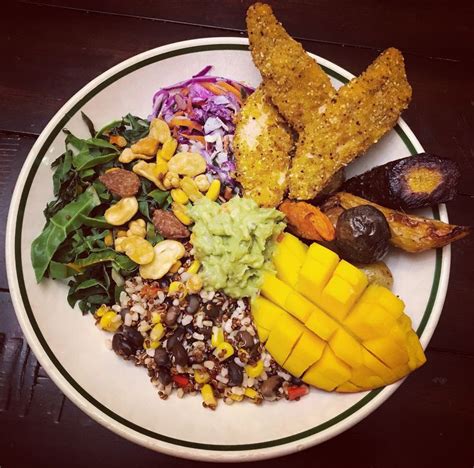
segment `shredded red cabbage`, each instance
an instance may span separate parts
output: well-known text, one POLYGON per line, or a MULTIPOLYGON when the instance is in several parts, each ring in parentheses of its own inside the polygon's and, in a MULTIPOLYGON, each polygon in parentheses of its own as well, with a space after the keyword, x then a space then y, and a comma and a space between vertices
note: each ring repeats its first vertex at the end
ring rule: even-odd
POLYGON ((181 82, 158 90, 153 97, 153 109, 149 119, 159 117, 165 120, 172 128, 173 135, 178 141, 180 151, 189 151, 198 152, 206 159, 209 173, 220 178, 221 182, 236 189, 236 183, 232 176, 235 170, 235 161, 233 155, 232 142, 235 129, 234 118, 236 114, 240 109, 244 98, 253 92, 254 88, 226 78, 207 75, 213 66, 209 65, 189 79, 181 82))

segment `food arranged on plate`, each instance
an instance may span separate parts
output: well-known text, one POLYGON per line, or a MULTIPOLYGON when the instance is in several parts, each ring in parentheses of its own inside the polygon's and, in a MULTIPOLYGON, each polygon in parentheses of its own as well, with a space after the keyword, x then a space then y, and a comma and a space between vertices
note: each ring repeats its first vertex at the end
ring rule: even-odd
POLYGON ((69 281, 68 303, 94 316, 97 327, 110 334, 107 342, 117 355, 146 369, 161 398, 200 394, 205 407, 215 409, 218 402, 297 400, 309 393, 310 387, 344 393, 370 390, 396 382, 427 361, 402 299, 391 291, 394 279, 383 259, 392 246, 413 253, 444 246, 467 235, 471 229, 404 212, 453 200, 460 173, 454 161, 425 153, 381 165, 345 181, 344 167, 360 156, 392 129, 412 97, 401 54, 397 49, 387 49, 360 75, 336 91, 325 72, 284 29, 266 4, 251 5, 247 15, 251 54, 263 80, 257 89, 228 78, 210 75, 211 65, 189 79, 155 92, 151 114, 146 120, 130 114, 97 130, 88 115, 82 115, 91 137, 81 139, 65 129, 65 152, 52 164, 54 197, 44 210, 47 225, 32 244, 31 257, 37 281, 46 278, 69 281))

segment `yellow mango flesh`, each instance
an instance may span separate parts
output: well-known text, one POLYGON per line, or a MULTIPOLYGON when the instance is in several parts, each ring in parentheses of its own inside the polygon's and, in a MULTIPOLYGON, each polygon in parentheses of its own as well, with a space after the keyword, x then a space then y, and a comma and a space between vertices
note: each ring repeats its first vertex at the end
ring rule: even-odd
POLYGON ((277 275, 265 274, 260 296, 252 301, 252 311, 259 336, 272 356, 284 369, 305 382, 327 391, 352 392, 368 390, 392 383, 401 378, 424 363, 426 358, 416 333, 412 330, 410 318, 405 314, 403 301, 383 286, 369 285, 364 273, 321 245, 314 243, 308 248, 294 236, 285 233, 279 240, 274 258, 277 275))
POLYGON ((300 338, 294 347, 284 364, 284 368, 294 376, 299 377, 313 364, 321 358, 324 349, 326 345, 326 343, 315 335, 307 330, 304 330, 300 338))
POLYGON ((276 362, 282 366, 304 331, 304 326, 298 321, 287 314, 281 316, 277 323, 270 331, 269 337, 266 342, 266 347, 276 362))

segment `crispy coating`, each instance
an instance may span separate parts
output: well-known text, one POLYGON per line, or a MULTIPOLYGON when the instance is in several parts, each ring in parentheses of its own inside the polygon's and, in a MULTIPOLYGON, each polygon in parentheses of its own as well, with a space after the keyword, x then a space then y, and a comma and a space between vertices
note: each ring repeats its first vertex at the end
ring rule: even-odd
POLYGON ((300 131, 312 121, 313 116, 324 103, 328 102, 335 93, 329 78, 316 61, 307 54, 300 43, 292 39, 273 14, 270 5, 256 3, 247 10, 247 25, 251 51, 254 62, 262 75, 265 91, 284 118, 295 130, 300 131))
POLYGON ((413 215, 387 208, 346 192, 339 192, 327 200, 322 207, 322 210, 331 220, 335 224, 339 216, 344 210, 363 205, 370 205, 376 208, 382 212, 388 222, 391 233, 391 237, 390 241, 392 245, 407 252, 416 253, 431 249, 443 247, 470 234, 472 228, 465 226, 451 225, 438 220, 431 219, 413 215))
POLYGON ((367 69, 364 73, 341 88, 319 117, 315 116, 299 135, 296 152, 289 175, 289 198, 305 200, 311 199, 318 195, 336 172, 366 151, 394 126, 402 111, 407 108, 411 97, 411 87, 407 82, 402 54, 397 49, 391 48, 383 52, 367 69))
POLYGON ((237 166, 237 177, 244 190, 244 196, 252 198, 261 206, 274 207, 280 203, 287 189, 287 174, 291 158, 290 154, 293 146, 293 140, 292 135, 281 116, 265 95, 260 86, 247 100, 238 116, 233 145, 237 166))

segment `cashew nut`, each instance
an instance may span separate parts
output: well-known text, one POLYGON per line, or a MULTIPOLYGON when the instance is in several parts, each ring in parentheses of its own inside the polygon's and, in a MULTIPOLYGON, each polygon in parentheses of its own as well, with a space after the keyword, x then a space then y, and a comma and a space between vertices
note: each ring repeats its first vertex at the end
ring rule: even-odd
POLYGON ((168 273, 175 262, 181 258, 182 258, 185 253, 185 248, 180 242, 172 240, 165 240, 158 243, 154 247, 154 257, 152 262, 145 265, 141 265, 139 269, 140 276, 145 279, 159 279, 168 273))
POLYGON ((201 155, 197 153, 187 152, 180 152, 174 156, 169 160, 168 165, 169 170, 178 174, 187 176, 194 177, 205 172, 206 170, 206 163, 205 159, 201 155))
POLYGON ((135 153, 143 154, 149 156, 155 156, 159 145, 158 139, 149 136, 141 139, 131 146, 131 150, 135 153))
POLYGON ((129 163, 137 159, 149 160, 154 158, 152 157, 154 156, 148 156, 143 154, 135 153, 130 149, 132 148, 125 148, 120 155, 118 160, 122 163, 129 163))
POLYGON ((168 124, 163 120, 158 118, 154 118, 150 123, 150 127, 149 136, 158 140, 159 143, 163 144, 167 142, 171 137, 171 133, 168 124))
POLYGON ((129 223, 129 229, 127 232, 127 236, 130 236, 135 235, 145 239, 146 236, 146 224, 144 220, 142 219, 136 219, 138 220, 134 220, 129 223))
POLYGON ((153 247, 150 242, 143 238, 135 235, 118 238, 115 241, 115 250, 118 252, 124 252, 131 260, 140 265, 148 264, 153 261, 155 254, 153 247))
POLYGON ((127 222, 137 213, 138 209, 138 203, 136 198, 134 196, 123 198, 106 210, 104 214, 104 217, 107 223, 116 226, 120 226, 127 222))
POLYGON ((167 171, 167 162, 161 159, 154 163, 147 163, 144 161, 140 161, 133 166, 132 171, 138 175, 142 176, 151 181, 159 188, 162 190, 166 190, 164 186, 162 181, 167 171))

